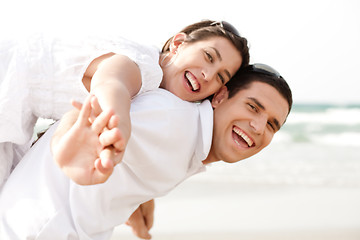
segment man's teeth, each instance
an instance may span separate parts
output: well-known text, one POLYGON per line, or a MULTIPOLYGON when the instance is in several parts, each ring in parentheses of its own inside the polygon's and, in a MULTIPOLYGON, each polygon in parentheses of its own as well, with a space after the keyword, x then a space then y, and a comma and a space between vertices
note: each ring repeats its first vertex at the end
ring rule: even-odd
MULTIPOLYGON (((243 132, 239 129, 235 127, 234 126, 233 130, 236 134, 242 138, 248 145, 250 148, 253 144, 253 141, 243 132)), ((239 144, 238 141, 237 143, 239 144)))
POLYGON ((185 75, 188 80, 190 83, 194 91, 198 90, 199 89, 199 85, 197 81, 193 76, 193 75, 188 72, 185 74, 185 75))

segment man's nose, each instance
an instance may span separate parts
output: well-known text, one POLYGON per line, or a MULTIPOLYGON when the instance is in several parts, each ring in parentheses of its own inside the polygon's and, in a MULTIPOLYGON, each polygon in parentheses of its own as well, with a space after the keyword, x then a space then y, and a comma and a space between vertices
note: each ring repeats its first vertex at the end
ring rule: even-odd
POLYGON ((250 121, 250 125, 256 134, 263 134, 265 130, 267 122, 267 119, 263 116, 258 116, 250 121))

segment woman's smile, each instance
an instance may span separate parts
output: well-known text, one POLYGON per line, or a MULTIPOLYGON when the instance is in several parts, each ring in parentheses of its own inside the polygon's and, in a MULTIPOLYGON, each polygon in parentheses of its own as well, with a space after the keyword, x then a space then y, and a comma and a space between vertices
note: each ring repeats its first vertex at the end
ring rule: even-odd
POLYGON ((192 92, 199 92, 200 90, 200 84, 196 77, 191 73, 188 71, 186 71, 185 74, 185 79, 188 87, 188 89, 189 87, 192 92))

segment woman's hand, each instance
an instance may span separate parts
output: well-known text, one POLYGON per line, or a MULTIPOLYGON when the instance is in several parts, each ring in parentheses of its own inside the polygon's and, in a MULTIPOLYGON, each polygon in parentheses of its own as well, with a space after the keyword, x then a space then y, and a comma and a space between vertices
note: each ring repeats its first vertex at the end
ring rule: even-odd
POLYGON ((113 171, 115 164, 122 160, 123 152, 121 153, 111 147, 113 144, 121 142, 121 135, 118 128, 114 127, 117 123, 117 118, 111 110, 103 112, 98 109, 92 110, 98 104, 95 96, 90 95, 81 106, 81 111, 73 111, 64 116, 52 140, 52 150, 55 161, 64 172, 68 176, 75 182, 81 185, 91 185, 105 182, 109 178, 113 171))

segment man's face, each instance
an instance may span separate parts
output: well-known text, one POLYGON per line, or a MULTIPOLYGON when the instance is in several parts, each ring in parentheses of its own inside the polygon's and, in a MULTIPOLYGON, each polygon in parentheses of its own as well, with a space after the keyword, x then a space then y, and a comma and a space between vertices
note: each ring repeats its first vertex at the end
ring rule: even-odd
POLYGON ((265 83, 255 81, 250 84, 248 88, 240 90, 236 95, 229 99, 226 92, 224 99, 220 101, 221 96, 217 96, 213 99, 214 115, 214 128, 212 145, 208 159, 214 161, 221 160, 231 163, 247 158, 259 152, 270 143, 274 135, 284 123, 288 114, 289 107, 287 102, 275 88, 265 83))

